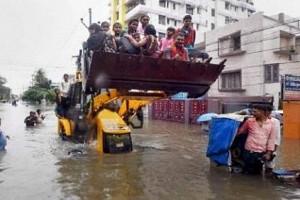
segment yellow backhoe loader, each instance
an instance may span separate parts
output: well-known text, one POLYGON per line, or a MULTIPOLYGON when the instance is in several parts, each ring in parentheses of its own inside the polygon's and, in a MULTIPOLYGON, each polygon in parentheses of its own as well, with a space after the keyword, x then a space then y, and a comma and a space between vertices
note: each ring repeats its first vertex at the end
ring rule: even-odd
POLYGON ((173 60, 160 59, 143 56, 125 54, 102 52, 97 52, 91 53, 81 49, 77 62, 76 82, 72 85, 69 94, 70 102, 70 108, 65 116, 58 116, 58 133, 62 138, 78 142, 86 142, 97 141, 97 150, 102 153, 119 153, 132 151, 131 128, 143 128, 143 108, 154 100, 162 98, 166 98, 179 92, 187 92, 190 97, 198 97, 204 95, 223 70, 225 61, 218 64, 211 64, 210 61, 203 63, 186 62, 173 60))

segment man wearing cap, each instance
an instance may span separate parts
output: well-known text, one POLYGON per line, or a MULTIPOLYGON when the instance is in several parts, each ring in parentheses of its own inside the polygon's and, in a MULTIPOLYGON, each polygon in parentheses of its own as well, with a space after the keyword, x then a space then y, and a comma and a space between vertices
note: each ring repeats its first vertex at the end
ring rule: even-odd
POLYGON ((276 135, 273 123, 269 117, 268 109, 269 111, 268 105, 259 104, 255 104, 252 111, 254 117, 247 119, 245 123, 239 128, 238 134, 248 134, 248 136, 245 145, 245 150, 243 154, 243 158, 245 165, 243 171, 250 174, 257 174, 262 172, 263 161, 268 161, 272 160, 272 154, 275 148, 275 141, 276 135))

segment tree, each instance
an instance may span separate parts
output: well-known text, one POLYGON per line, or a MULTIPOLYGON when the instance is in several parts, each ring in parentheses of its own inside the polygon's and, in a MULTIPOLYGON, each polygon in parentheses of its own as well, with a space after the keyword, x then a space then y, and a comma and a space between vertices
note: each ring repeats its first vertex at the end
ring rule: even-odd
POLYGON ((7 81, 7 79, 1 76, 0 77, 0 86, 3 86, 7 81))
POLYGON ((51 90, 51 80, 49 80, 46 76, 45 71, 44 73, 43 69, 40 69, 34 73, 32 81, 33 81, 33 86, 29 87, 23 94, 22 98, 24 101, 35 102, 41 102, 42 99, 46 99, 47 101, 54 102, 55 98, 55 94, 53 90, 51 90))
POLYGON ((8 100, 10 97, 11 89, 3 85, 6 84, 7 80, 5 77, 0 76, 0 98, 1 100, 4 99, 8 100))
POLYGON ((33 85, 36 87, 44 88, 46 89, 50 89, 51 83, 51 81, 47 78, 43 69, 39 69, 33 76, 33 85))
POLYGON ((53 90, 45 89, 46 88, 35 87, 31 87, 23 93, 23 97, 21 98, 25 101, 34 102, 41 102, 41 100, 45 98, 46 100, 50 102, 54 102, 55 100, 55 94, 53 90))

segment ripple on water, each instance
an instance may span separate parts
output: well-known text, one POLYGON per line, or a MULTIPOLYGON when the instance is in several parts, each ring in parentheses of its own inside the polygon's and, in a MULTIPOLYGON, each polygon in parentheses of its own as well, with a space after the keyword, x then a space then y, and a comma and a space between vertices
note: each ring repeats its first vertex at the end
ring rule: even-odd
MULTIPOLYGON (((3 120, 3 128, 11 137, 7 150, 3 157, 0 152, 0 189, 5 191, 5 196, 0 191, 0 199, 87 199, 91 200, 102 199, 164 199, 168 200, 187 199, 275 199, 300 199, 300 189, 281 184, 276 181, 265 180, 260 177, 253 177, 230 174, 224 169, 211 166, 205 155, 208 137, 200 133, 198 126, 186 126, 182 124, 158 121, 145 121, 145 128, 132 130, 134 149, 132 153, 122 154, 110 154, 100 155, 95 149, 95 144, 90 146, 62 141, 56 133, 57 121, 53 112, 49 112, 43 125, 33 129, 28 129, 24 127, 23 119, 30 110, 35 110, 35 107, 25 107, 21 105, 16 108, 9 106, 0 106, 0 116, 3 120)), ((299 166, 299 154, 295 153, 300 151, 298 142, 288 142, 281 147, 278 163, 279 167, 292 167, 299 166)))

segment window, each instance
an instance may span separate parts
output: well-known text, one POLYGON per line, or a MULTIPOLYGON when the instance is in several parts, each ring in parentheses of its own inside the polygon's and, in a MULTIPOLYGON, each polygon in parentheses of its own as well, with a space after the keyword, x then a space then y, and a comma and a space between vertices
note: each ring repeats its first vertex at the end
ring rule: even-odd
POLYGON ((215 28, 215 24, 213 23, 211 23, 211 30, 214 30, 215 28))
POLYGON ((166 0, 159 0, 159 6, 164 7, 166 7, 166 0))
POLYGON ((201 8, 199 7, 197 7, 197 14, 201 14, 201 8))
POLYGON ((229 24, 230 22, 230 18, 231 17, 227 16, 225 18, 225 24, 229 24))
POLYGON ((159 24, 166 25, 166 17, 162 15, 157 16, 159 17, 159 24))
POLYGON ((215 9, 211 9, 211 16, 215 16, 215 9))
POLYGON ((159 32, 158 35, 159 38, 164 38, 166 34, 161 32, 159 32))
POLYGON ((241 32, 239 31, 237 32, 236 32, 226 36, 219 39, 219 56, 231 56, 239 54, 245 53, 245 51, 242 51, 241 46, 241 32))
POLYGON ((240 89, 241 89, 241 71, 239 70, 240 71, 226 72, 221 74, 221 89, 229 90, 240 89))
POLYGON ((279 82, 279 64, 277 63, 273 64, 268 64, 264 65, 264 71, 265 83, 275 83, 279 82))
POLYGON ((225 4, 225 9, 228 10, 230 9, 230 3, 226 1, 225 4))
POLYGON ((197 23, 196 26, 197 30, 199 30, 200 24, 197 23))
POLYGON ((235 35, 232 37, 233 43, 233 51, 240 50, 241 48, 241 40, 240 33, 239 35, 235 35))
POLYGON ((176 4, 177 3, 173 2, 173 10, 176 10, 176 4))
POLYGON ((169 26, 170 22, 170 19, 168 17, 167 19, 167 23, 169 26))
POLYGON ((192 15, 193 15, 194 8, 190 5, 188 4, 186 4, 186 13, 192 15))

